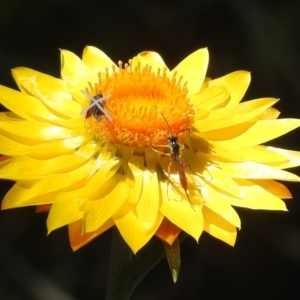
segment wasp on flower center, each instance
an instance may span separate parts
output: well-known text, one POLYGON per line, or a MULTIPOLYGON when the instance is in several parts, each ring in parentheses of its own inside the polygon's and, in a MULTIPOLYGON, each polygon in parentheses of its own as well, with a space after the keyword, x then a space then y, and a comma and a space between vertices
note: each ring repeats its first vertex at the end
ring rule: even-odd
POLYGON ((106 116, 106 118, 110 121, 112 121, 112 117, 105 111, 104 107, 106 106, 106 102, 105 101, 106 99, 111 97, 111 95, 108 95, 104 96, 100 93, 95 95, 96 96, 91 96, 90 94, 83 90, 81 90, 82 93, 91 100, 91 102, 89 106, 80 113, 82 116, 85 112, 86 114, 86 118, 89 118, 92 114, 99 123, 101 119, 101 115, 106 116))
MULTIPOLYGON (((92 114, 99 123, 100 121, 100 116, 105 114, 104 113, 103 111, 104 109, 105 103, 104 99, 100 104, 103 109, 103 110, 100 110, 97 105, 92 106, 87 112, 86 114, 86 118, 89 118, 92 114)), ((103 98, 103 95, 101 94, 96 94, 93 98, 98 101, 103 98)))

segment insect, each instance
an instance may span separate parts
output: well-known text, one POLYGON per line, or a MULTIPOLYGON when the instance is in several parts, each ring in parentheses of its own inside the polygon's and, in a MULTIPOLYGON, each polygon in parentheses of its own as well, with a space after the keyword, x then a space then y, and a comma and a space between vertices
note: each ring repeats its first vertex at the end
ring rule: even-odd
MULTIPOLYGON (((170 157, 171 157, 170 162, 168 168, 168 172, 170 176, 172 164, 174 163, 176 166, 179 177, 180 184, 184 191, 190 203, 192 203, 189 196, 187 191, 188 189, 188 185, 187 178, 185 173, 185 169, 184 169, 187 163, 183 160, 181 152, 184 147, 183 145, 178 142, 178 133, 182 132, 183 131, 189 130, 189 128, 186 128, 176 133, 176 135, 170 134, 168 138, 169 144, 167 147, 169 147, 170 157)), ((163 114, 161 113, 162 116, 166 122, 169 128, 169 129, 171 133, 171 128, 167 120, 163 114)))
MULTIPOLYGON (((96 104, 87 111, 86 118, 89 118, 93 113, 93 115, 98 122, 100 122, 100 116, 105 114, 104 113, 103 110, 100 110, 96 104)), ((97 94, 92 98, 95 100, 99 100, 103 98, 103 95, 101 94, 97 94)), ((104 101, 100 104, 103 109, 104 103, 104 101)))
POLYGON ((112 117, 104 110, 105 100, 110 97, 112 96, 110 95, 103 96, 103 95, 99 93, 94 96, 91 96, 90 94, 83 90, 80 91, 91 100, 91 104, 79 114, 84 115, 82 114, 86 113, 86 118, 90 117, 93 113, 93 115, 98 122, 100 122, 101 118, 101 115, 105 115, 108 120, 111 121, 112 121, 112 117))

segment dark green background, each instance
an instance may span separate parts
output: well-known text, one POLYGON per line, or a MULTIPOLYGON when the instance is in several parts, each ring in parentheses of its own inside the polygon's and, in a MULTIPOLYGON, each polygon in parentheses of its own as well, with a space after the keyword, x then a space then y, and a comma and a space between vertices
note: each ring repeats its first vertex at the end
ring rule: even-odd
MULTIPOLYGON (((38 1, 13 0, 0 2, 0 84, 16 88, 9 70, 18 66, 26 66, 59 77, 60 64, 58 48, 71 50, 80 56, 85 45, 94 45, 103 50, 116 62, 120 59, 125 61, 144 50, 153 50, 160 53, 171 69, 186 56, 201 47, 208 47, 210 54, 209 76, 214 78, 236 70, 249 70, 252 74, 252 82, 245 100, 267 96, 282 98, 276 106, 282 113, 282 117, 300 118, 300 86, 299 82, 300 56, 300 1, 238 1, 211 0, 161 1, 109 0, 105 1, 75 1, 68 0, 38 1)), ((134 293, 132 299, 154 300, 235 299, 300 299, 300 184, 287 183, 295 199, 286 201, 290 213, 237 209, 242 221, 242 229, 238 236, 236 246, 232 248, 204 233, 198 245, 192 238, 187 238, 182 245, 182 267, 178 282, 173 284, 165 259, 149 273, 134 293)), ((111 234, 107 232, 74 254, 69 247, 66 227, 56 231, 46 238, 46 214, 35 214, 33 207, 0 212, 0 299, 17 300, 29 299, 38 300, 82 300, 104 299, 108 268, 111 234)), ((299 129, 271 143, 275 146, 300 150, 299 129)), ((1 199, 11 186, 9 182, 1 181, 1 199)), ((300 168, 293 171, 300 176, 300 168)))

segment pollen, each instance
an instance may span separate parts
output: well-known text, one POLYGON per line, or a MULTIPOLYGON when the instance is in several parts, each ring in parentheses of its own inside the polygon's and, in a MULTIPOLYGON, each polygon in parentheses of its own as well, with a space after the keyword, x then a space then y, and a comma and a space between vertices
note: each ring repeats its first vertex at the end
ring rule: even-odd
POLYGON ((111 96, 102 103, 104 109, 111 117, 113 121, 109 121, 103 114, 99 122, 93 117, 86 118, 87 126, 94 135, 109 142, 110 144, 118 146, 127 146, 135 148, 145 148, 152 147, 156 145, 167 144, 167 137, 171 134, 178 134, 179 141, 183 139, 193 125, 194 111, 187 95, 188 93, 187 85, 182 83, 182 78, 178 76, 175 72, 170 76, 166 70, 159 69, 155 72, 151 70, 151 66, 147 65, 143 68, 139 65, 133 68, 131 64, 124 64, 119 61, 117 69, 114 65, 111 70, 106 69, 106 74, 99 74, 99 78, 98 83, 94 85, 90 84, 86 90, 93 96, 100 94, 104 96, 108 94, 111 96))

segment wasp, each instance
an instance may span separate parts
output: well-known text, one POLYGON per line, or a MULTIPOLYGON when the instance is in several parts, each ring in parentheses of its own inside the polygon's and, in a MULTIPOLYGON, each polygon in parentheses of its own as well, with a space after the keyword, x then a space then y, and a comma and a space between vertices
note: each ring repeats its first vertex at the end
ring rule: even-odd
MULTIPOLYGON (((170 134, 168 137, 168 141, 169 143, 167 146, 169 148, 170 162, 168 168, 168 172, 170 177, 172 164, 175 164, 179 177, 180 184, 184 191, 190 203, 192 203, 188 194, 188 185, 187 178, 185 172, 185 167, 187 163, 183 160, 182 155, 182 150, 184 149, 184 145, 180 144, 178 140, 178 133, 191 129, 187 128, 176 133, 176 135, 170 134)), ((171 129, 171 128, 167 120, 163 114, 161 113, 162 116, 166 122, 169 128, 171 134, 171 129)), ((156 150, 154 149, 157 152, 156 150)))
POLYGON ((110 121, 112 121, 112 117, 106 112, 104 108, 105 104, 105 100, 110 97, 112 96, 110 95, 103 96, 103 95, 99 93, 94 96, 91 96, 90 94, 83 90, 81 90, 82 93, 91 100, 91 104, 79 114, 84 115, 82 114, 86 113, 86 118, 89 118, 92 114, 99 123, 101 119, 101 115, 104 115, 110 121))
MULTIPOLYGON (((94 116, 98 123, 99 121, 100 123, 100 116, 105 114, 104 113, 103 110, 104 110, 105 103, 102 103, 106 101, 104 101, 98 104, 104 109, 101 111, 97 105, 92 106, 90 109, 89 108, 86 114, 86 118, 88 118, 92 115, 94 116)), ((98 101, 103 98, 103 95, 99 93, 92 97, 96 101, 98 101)))

